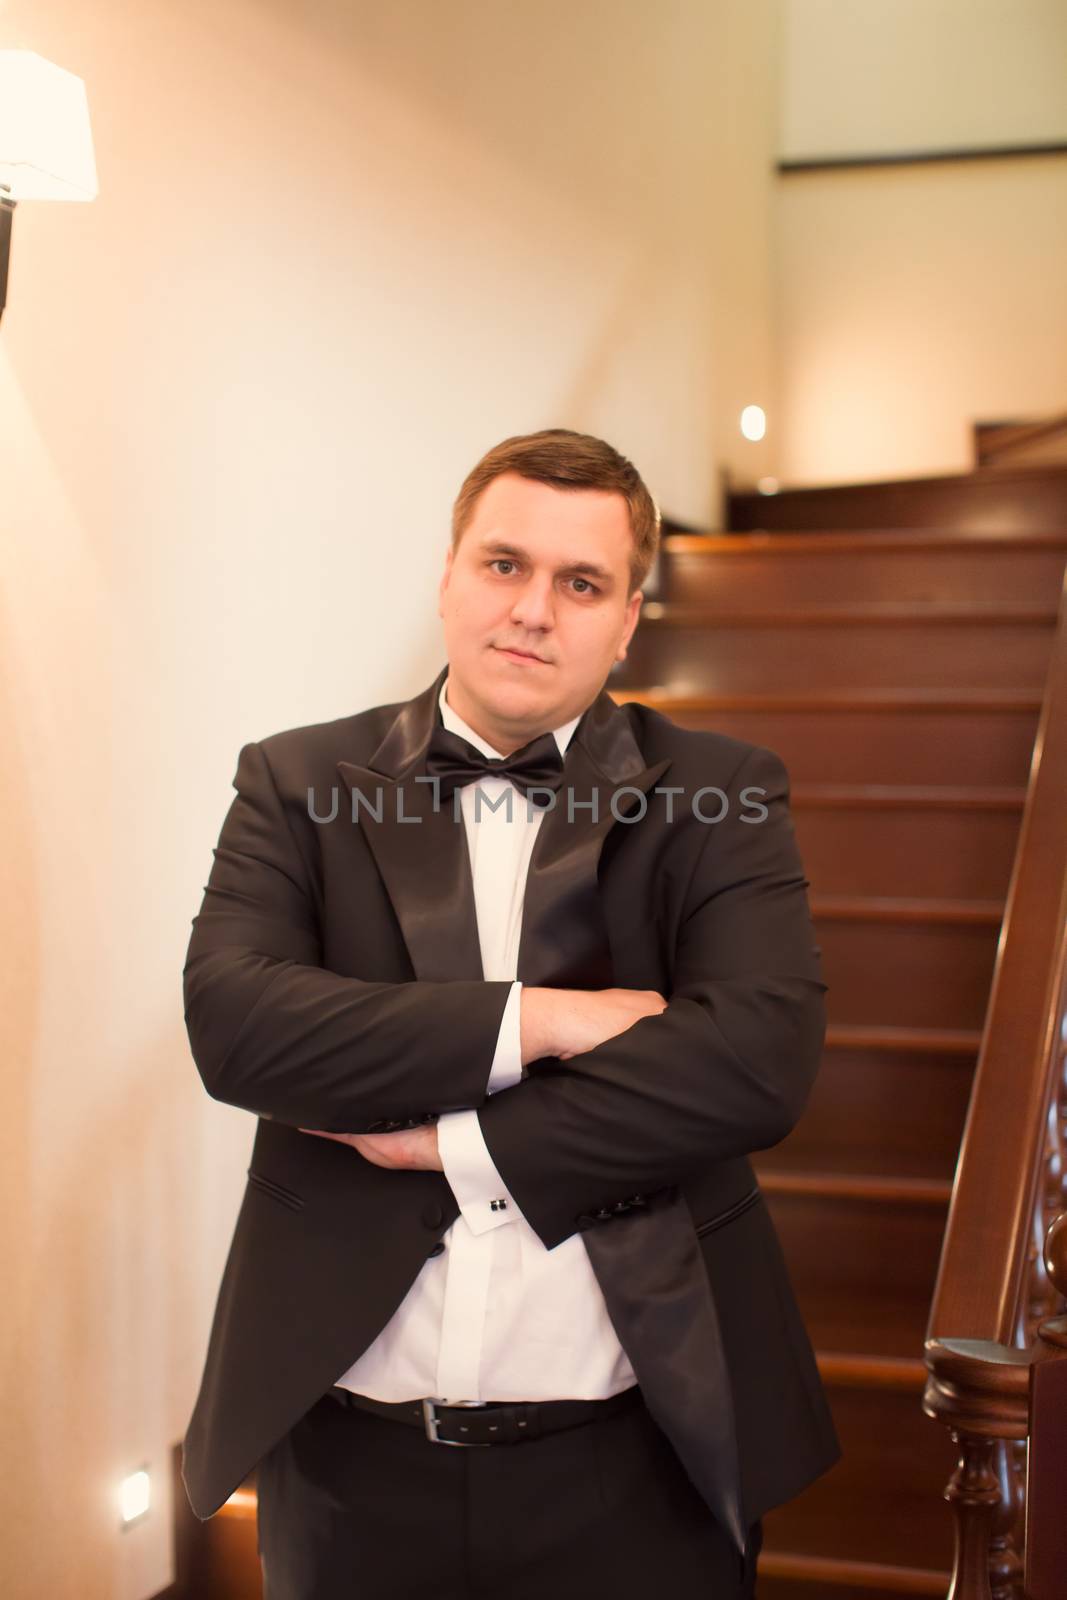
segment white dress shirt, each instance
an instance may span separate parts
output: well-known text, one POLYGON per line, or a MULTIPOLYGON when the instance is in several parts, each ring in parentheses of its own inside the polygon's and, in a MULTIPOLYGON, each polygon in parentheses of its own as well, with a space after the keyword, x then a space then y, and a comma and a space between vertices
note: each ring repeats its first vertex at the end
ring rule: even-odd
MULTIPOLYGON (((637 1379, 617 1338, 580 1234, 574 1233, 548 1252, 506 1189, 482 1137, 476 1108, 438 1116, 438 1145, 444 1172, 461 1212, 443 1236, 444 1252, 428 1258, 389 1322, 337 1384, 387 1402, 429 1397, 455 1402, 604 1398, 633 1385, 637 1379)), ((462 787, 461 803, 470 859, 484 980, 515 979, 527 870, 543 812, 528 816, 526 799, 507 778, 483 778, 462 787), (509 789, 511 800, 491 809, 509 789)), ((515 980, 505 1006, 486 1093, 516 1084, 521 1078, 519 1011, 521 982, 515 980)), ((444 725, 491 758, 501 755, 463 721, 447 702, 447 677, 438 697, 444 725)), ((563 755, 579 717, 552 731, 563 755)))

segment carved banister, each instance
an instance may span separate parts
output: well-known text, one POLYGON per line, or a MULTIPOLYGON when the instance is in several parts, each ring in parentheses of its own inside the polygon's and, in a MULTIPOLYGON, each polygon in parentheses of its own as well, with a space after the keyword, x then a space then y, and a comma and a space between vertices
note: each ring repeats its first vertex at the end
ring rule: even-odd
MULTIPOLYGON (((1067 1482, 1067 1316, 1060 1314, 1041 1322, 1030 1371, 1028 1476, 1026 1502, 1025 1583, 1029 1600, 1061 1600, 1067 1580, 1067 1515, 1064 1504, 1064 1486, 1067 1482)), ((1044 1261, 1047 1276, 1061 1298, 1067 1297, 1067 1213, 1055 1218, 1045 1238, 1044 1261)))
POLYGON ((959 1453, 958 1465, 944 1493, 954 1515, 956 1544, 953 1581, 949 1591, 950 1600, 1013 1600, 1021 1565, 1013 1541, 1019 1495, 1010 1442, 1028 1438, 1032 1352, 983 1340, 926 1340, 925 1357, 930 1372, 923 1403, 925 1412, 946 1424, 959 1453))
POLYGON ((1067 1507, 1051 1502, 1067 1478, 1067 1317, 1059 1316, 1067 1287, 1067 1225, 1063 1224, 1067 975, 1067 591, 1065 581, 986 1019, 949 1210, 924 1350, 928 1374, 923 1409, 948 1427, 959 1452, 958 1466, 946 1491, 956 1525, 956 1556, 949 1600, 1021 1600, 1023 1579, 1018 1532, 1023 1495, 1016 1457, 1027 1448, 1026 1515, 1026 1600, 1063 1600, 1067 1590, 1067 1507), (1058 1588, 1039 1587, 1058 1561, 1058 1588))
MULTIPOLYGON (((925 1357, 930 1372, 923 1409, 947 1425, 960 1452, 959 1464, 945 1493, 956 1517, 957 1562, 949 1600, 1007 1600, 1018 1594, 1022 1570, 1012 1536, 1022 1500, 1010 1441, 1028 1440, 1025 1600, 1062 1600, 1067 1586, 1067 1513, 1062 1492, 1067 1481, 1067 1315, 1061 1314, 1042 1320, 1033 1347, 1026 1349, 980 1340, 927 1340, 925 1357)), ((1048 1280, 1060 1299, 1067 1299, 1067 1213, 1055 1217, 1044 1240, 1043 1263, 1048 1280)))
POLYGON ((1027 1438, 1029 1410, 1029 1381, 1032 1351, 981 1340, 926 1340, 925 1357, 930 1374, 924 1397, 924 1410, 953 1428, 991 1438, 1022 1439, 1027 1438))

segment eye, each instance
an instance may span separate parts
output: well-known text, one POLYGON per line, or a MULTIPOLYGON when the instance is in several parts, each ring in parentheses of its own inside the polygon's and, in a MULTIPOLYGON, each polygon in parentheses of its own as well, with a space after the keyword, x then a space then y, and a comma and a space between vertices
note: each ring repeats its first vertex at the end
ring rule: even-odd
POLYGON ((592 584, 589 580, 582 577, 575 577, 574 582, 586 585, 586 589, 579 592, 583 593, 598 594, 601 592, 598 586, 592 584))
POLYGON ((486 563, 490 568, 502 564, 506 566, 513 566, 516 564, 509 558, 496 558, 486 563))

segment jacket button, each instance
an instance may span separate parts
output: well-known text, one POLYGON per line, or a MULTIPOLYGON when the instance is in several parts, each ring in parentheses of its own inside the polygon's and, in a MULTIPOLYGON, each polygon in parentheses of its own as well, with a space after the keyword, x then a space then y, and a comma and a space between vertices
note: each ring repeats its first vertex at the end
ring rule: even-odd
POLYGON ((444 1219, 444 1211, 439 1202, 429 1201, 422 1210, 422 1219, 426 1227, 432 1229, 439 1227, 444 1219))
POLYGON ((428 1257, 436 1257, 443 1253, 445 1249, 445 1245, 443 1241, 439 1241, 428 1253, 428 1257))

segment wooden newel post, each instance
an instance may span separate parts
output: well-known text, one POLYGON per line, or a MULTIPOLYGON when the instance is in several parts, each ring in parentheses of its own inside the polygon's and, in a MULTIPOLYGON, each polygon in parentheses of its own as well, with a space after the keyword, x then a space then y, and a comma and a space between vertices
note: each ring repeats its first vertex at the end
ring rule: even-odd
POLYGON ((960 1452, 958 1465, 944 1493, 953 1512, 956 1550, 953 1576, 949 1591, 949 1600, 994 1600, 990 1580, 990 1561, 995 1515, 1001 1503, 1000 1481, 992 1463, 998 1440, 963 1434, 952 1428, 951 1435, 960 1452))
MULTIPOLYGON (((1026 1502, 1025 1585, 1027 1600, 1061 1600, 1067 1589, 1067 1316, 1060 1315, 1041 1322, 1030 1372, 1029 1406, 1030 1420, 1026 1502)), ((1067 1297, 1067 1215, 1058 1216, 1045 1236, 1044 1257, 1047 1275, 1061 1298, 1067 1297)))
POLYGON ((959 1463, 944 1493, 954 1515, 955 1559, 948 1600, 1009 1600, 1016 1593, 1020 1566, 1010 1538, 1019 1507, 1010 1456, 1011 1441, 1027 1438, 1029 1353, 983 1340, 931 1339, 924 1347, 929 1373, 922 1408, 947 1426, 959 1451, 959 1463))
POLYGON ((1018 1552, 1021 1546, 1017 1541, 1017 1526, 1023 1506, 1024 1486, 1016 1467, 1015 1454, 1017 1441, 1001 1439, 997 1441, 993 1465, 998 1477, 1000 1489, 1000 1503, 994 1515, 988 1566, 992 1600, 1016 1600, 1021 1591, 1023 1564, 1018 1552))

